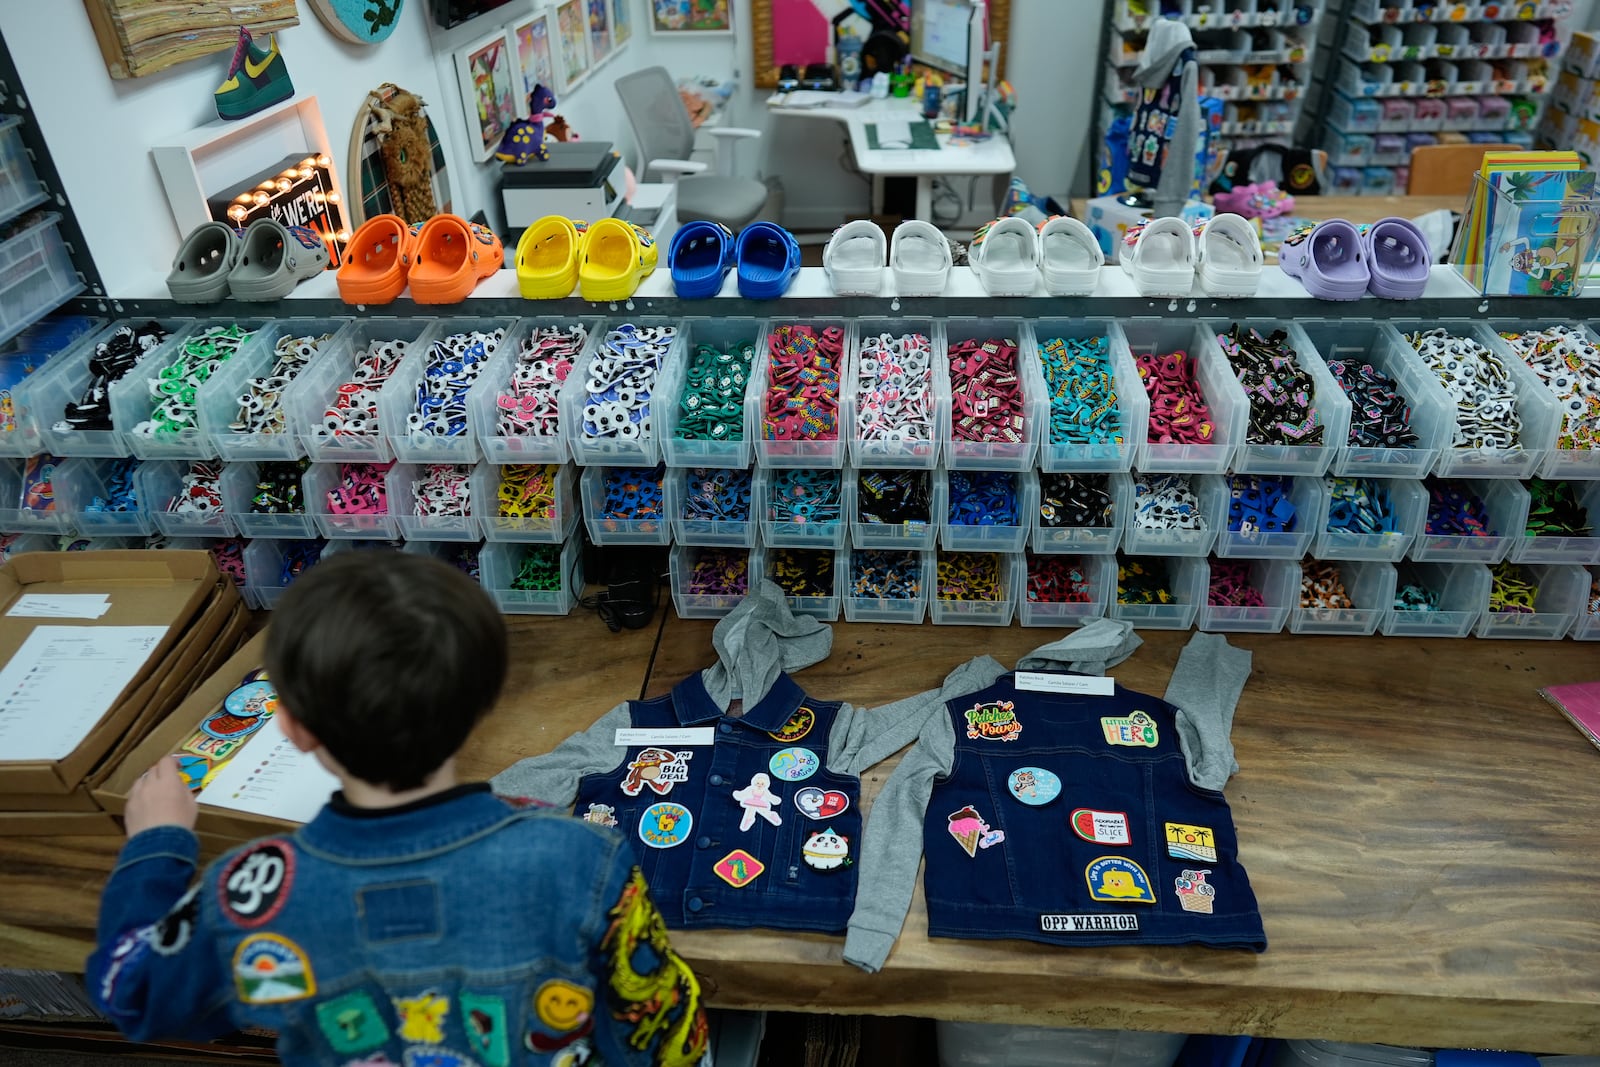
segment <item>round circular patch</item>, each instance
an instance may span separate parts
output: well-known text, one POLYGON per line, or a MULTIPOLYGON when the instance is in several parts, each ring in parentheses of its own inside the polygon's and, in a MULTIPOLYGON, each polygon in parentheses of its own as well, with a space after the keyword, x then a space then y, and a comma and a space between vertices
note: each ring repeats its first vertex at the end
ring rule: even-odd
POLYGON ((693 814, 683 805, 673 802, 661 802, 649 806, 641 816, 638 831, 639 838, 649 847, 661 849, 673 847, 681 844, 688 839, 693 825, 693 814))
POLYGON ((1045 769, 1036 767, 1023 767, 1012 772, 1008 780, 1008 787, 1013 796, 1022 803, 1034 806, 1043 806, 1055 800, 1061 793, 1061 781, 1057 775, 1045 769))
POLYGON ((799 706, 779 730, 770 732, 769 736, 781 742, 790 743, 798 741, 807 735, 815 726, 816 716, 813 710, 805 706, 799 706))
POLYGON ((234 857, 223 870, 218 880, 219 905, 223 913, 237 925, 247 928, 260 927, 276 917, 286 902, 292 885, 294 872, 294 853, 291 844, 279 838, 260 842, 234 857))
POLYGON ((376 44, 391 36, 398 23, 404 0, 311 0, 312 8, 330 31, 338 37, 353 44, 376 44))
POLYGON ((807 779, 820 770, 820 759, 813 751, 800 747, 784 748, 772 756, 769 765, 772 775, 782 780, 791 782, 807 779))

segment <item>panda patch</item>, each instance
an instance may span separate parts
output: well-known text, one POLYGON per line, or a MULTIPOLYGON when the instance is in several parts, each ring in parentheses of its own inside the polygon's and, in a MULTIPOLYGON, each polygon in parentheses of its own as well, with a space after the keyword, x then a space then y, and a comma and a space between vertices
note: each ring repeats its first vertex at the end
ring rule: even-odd
POLYGON ((851 865, 848 850, 848 839, 829 828, 813 833, 803 844, 803 857, 807 865, 818 871, 831 872, 843 869, 851 865))

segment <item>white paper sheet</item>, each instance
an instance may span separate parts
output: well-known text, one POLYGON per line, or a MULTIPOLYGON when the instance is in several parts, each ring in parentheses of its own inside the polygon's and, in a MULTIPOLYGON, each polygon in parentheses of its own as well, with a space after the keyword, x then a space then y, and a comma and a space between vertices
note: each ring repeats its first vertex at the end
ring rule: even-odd
POLYGON ((280 818, 303 823, 314 817, 339 785, 338 779, 324 768, 312 754, 300 752, 281 732, 278 716, 274 715, 262 727, 259 732, 228 760, 198 796, 200 803, 228 809, 280 818))
POLYGON ((95 619, 102 617, 110 608, 108 594, 24 594, 17 599, 6 613, 8 616, 95 619))
POLYGON ((55 760, 68 756, 106 714, 115 698, 137 673, 168 629, 164 626, 87 627, 83 626, 38 626, 0 672, 0 761, 55 760))

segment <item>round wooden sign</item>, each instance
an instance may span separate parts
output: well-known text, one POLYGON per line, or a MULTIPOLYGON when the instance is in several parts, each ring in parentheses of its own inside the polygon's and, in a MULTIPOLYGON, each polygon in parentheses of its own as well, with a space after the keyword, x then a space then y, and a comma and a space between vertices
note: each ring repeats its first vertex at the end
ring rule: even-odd
POLYGON ((405 0, 310 0, 311 6, 331 32, 342 39, 355 44, 376 44, 386 39, 397 25, 405 0))

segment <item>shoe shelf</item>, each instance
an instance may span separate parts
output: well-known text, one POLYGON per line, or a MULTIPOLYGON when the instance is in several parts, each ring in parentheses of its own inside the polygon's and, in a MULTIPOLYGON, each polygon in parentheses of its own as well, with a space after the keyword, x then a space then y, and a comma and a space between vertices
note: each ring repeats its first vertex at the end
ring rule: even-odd
POLYGON ((1111 25, 1120 33, 1144 32, 1158 18, 1179 18, 1192 29, 1279 27, 1304 25, 1314 17, 1314 12, 1322 4, 1305 0, 1116 0, 1112 10, 1111 25))
POLYGON ((1437 23, 1514 20, 1531 20, 1561 17, 1570 13, 1571 0, 1497 0, 1493 2, 1472 4, 1407 0, 1356 0, 1350 6, 1349 17, 1365 23, 1437 23))

